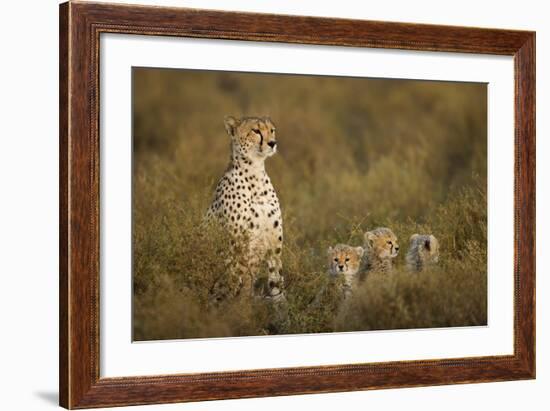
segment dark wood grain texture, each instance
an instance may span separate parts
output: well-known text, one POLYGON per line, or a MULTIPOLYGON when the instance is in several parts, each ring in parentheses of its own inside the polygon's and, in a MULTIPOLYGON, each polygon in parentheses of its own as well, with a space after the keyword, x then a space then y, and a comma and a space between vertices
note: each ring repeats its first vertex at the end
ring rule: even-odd
POLYGON ((535 376, 535 289, 536 261, 535 254, 536 242, 535 175, 536 170, 535 153, 535 33, 530 37, 515 54, 515 75, 516 79, 515 106, 516 159, 515 184, 515 224, 516 228, 515 249, 516 294, 515 299, 515 334, 517 350, 516 354, 535 376))
POLYGON ((68 3, 60 5, 59 28, 60 32, 59 43, 59 148, 59 236, 59 294, 60 302, 59 325, 59 388, 59 402, 64 405, 69 404, 68 392, 69 376, 69 354, 68 343, 69 339, 68 318, 69 291, 68 284, 68 215, 69 211, 68 204, 68 134, 69 130, 68 117, 69 102, 68 93, 68 74, 69 70, 68 51, 68 3))
POLYGON ((535 36, 534 32, 305 17, 222 12, 187 9, 71 2, 60 5, 60 404, 67 408, 81 408, 313 393, 511 380, 535 378, 535 36), (514 56, 516 89, 515 102, 516 157, 515 178, 515 274, 514 355, 506 356, 293 368, 146 377, 100 378, 99 369, 99 108, 99 58, 100 34, 108 32, 151 35, 282 42, 325 45, 493 54, 514 56))

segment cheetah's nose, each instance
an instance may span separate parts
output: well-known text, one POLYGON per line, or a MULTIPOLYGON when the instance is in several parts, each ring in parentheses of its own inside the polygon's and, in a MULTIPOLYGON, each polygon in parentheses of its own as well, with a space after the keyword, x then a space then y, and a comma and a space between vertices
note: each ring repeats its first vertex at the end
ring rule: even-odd
POLYGON ((277 141, 273 140, 271 141, 270 141, 267 143, 269 147, 270 146, 273 149, 277 143, 275 142, 277 141))
POLYGON ((342 272, 344 268, 344 266, 343 265, 339 265, 339 268, 342 272))

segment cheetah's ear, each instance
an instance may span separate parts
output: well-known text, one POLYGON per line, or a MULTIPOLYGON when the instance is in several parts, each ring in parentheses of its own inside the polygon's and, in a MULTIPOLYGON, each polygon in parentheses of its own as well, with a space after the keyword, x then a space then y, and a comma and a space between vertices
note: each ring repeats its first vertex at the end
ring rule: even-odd
POLYGON ((331 246, 329 246, 327 250, 327 255, 329 256, 331 255, 333 251, 333 247, 331 246))
POLYGON ((235 130, 237 126, 238 128, 239 122, 235 117, 231 116, 225 116, 224 118, 224 122, 225 128, 227 132, 230 136, 234 136, 235 130))
POLYGON ((372 248, 373 244, 374 244, 374 240, 376 236, 373 232, 369 231, 364 233, 364 243, 366 248, 372 248))
POLYGON ((438 247, 439 244, 437 239, 434 235, 430 235, 429 237, 431 245, 433 246, 431 247, 438 247))
POLYGON ((412 242, 420 235, 416 233, 414 234, 410 237, 410 242, 412 242))
POLYGON ((424 241, 424 246, 429 252, 431 249, 431 240, 432 236, 429 237, 429 238, 424 241))
POLYGON ((365 251, 363 247, 357 246, 359 247, 355 247, 355 249, 357 253, 360 258, 364 255, 364 251, 365 251))

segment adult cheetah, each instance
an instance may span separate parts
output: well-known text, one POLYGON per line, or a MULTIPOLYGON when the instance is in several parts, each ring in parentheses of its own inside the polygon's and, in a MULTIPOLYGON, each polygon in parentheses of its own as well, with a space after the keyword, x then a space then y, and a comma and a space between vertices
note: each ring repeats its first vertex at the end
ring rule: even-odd
POLYGON ((265 160, 277 152, 276 130, 273 122, 268 117, 246 117, 239 119, 229 116, 224 121, 226 130, 231 139, 231 155, 229 165, 217 185, 213 200, 207 212, 207 220, 216 220, 222 223, 225 228, 229 230, 236 240, 246 238, 247 242, 246 263, 247 267, 238 267, 241 284, 241 292, 253 292, 258 273, 267 262, 268 273, 264 293, 266 297, 276 300, 283 298, 283 278, 281 274, 281 258, 283 239, 283 227, 279 201, 264 165, 265 160))

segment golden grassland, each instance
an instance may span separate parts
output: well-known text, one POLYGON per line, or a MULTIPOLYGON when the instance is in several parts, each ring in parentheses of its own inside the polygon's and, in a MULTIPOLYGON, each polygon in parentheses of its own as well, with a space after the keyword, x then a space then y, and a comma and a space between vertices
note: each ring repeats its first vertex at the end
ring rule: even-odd
POLYGON ((133 327, 135 340, 237 336, 251 335, 483 325, 487 322, 487 187, 486 86, 482 84, 210 72, 138 68, 133 71, 134 151, 133 190, 133 327), (260 300, 241 297, 228 299, 213 307, 207 295, 226 274, 227 235, 199 225, 218 181, 228 164, 230 141, 223 127, 224 115, 269 115, 277 126, 278 154, 267 160, 265 165, 281 202, 284 226, 283 269, 287 289, 288 317, 272 330, 272 307, 260 300), (352 298, 344 302, 326 278, 327 246, 342 242, 361 246, 363 232, 378 226, 389 226, 399 238, 401 249, 394 274, 369 276, 352 298), (409 237, 416 232, 433 234, 440 240, 440 265, 419 275, 406 272, 404 261, 409 237))

